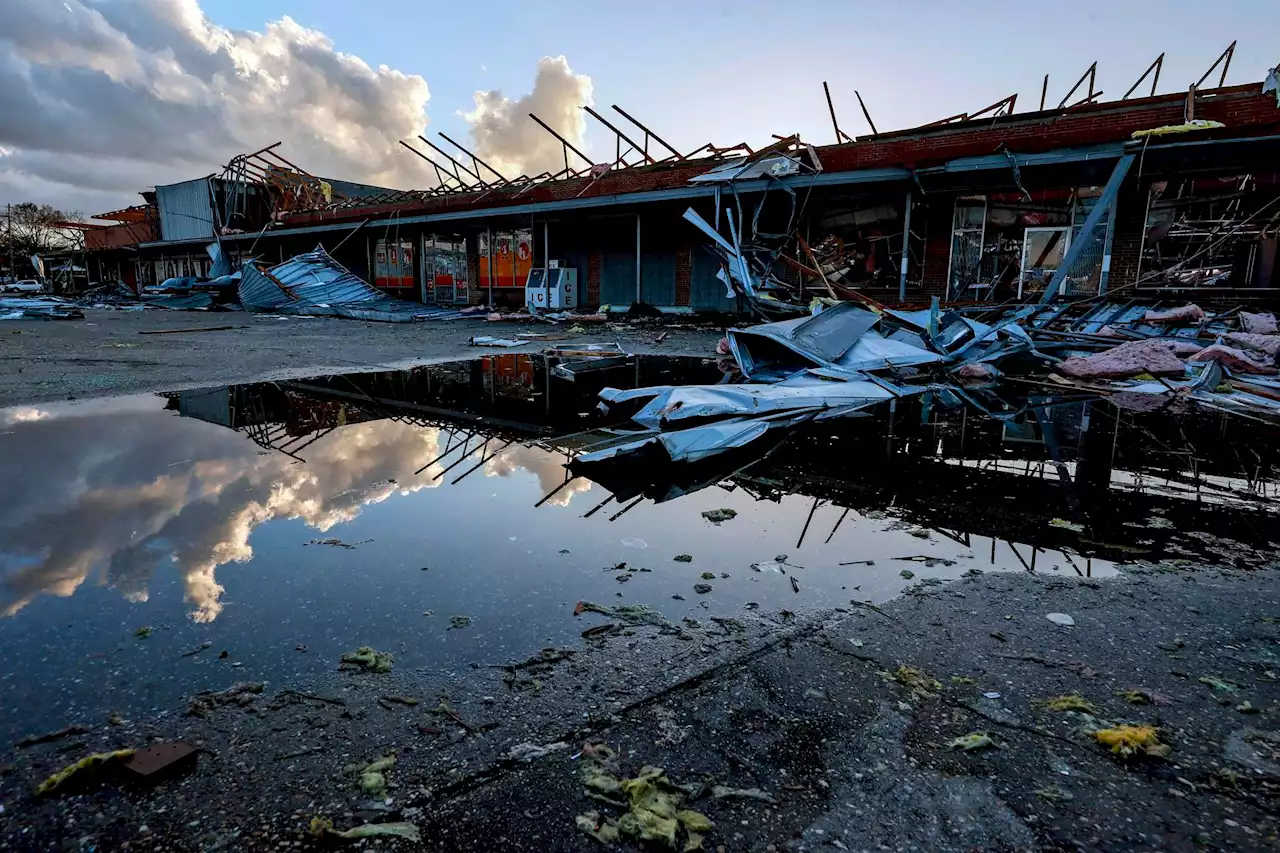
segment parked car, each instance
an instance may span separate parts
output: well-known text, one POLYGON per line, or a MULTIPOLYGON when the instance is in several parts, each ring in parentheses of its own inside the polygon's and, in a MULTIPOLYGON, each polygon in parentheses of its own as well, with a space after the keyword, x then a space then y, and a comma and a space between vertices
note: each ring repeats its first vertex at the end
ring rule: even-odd
POLYGON ((15 293, 40 293, 44 292, 44 287, 39 281, 29 279, 25 280, 20 280, 7 284, 4 288, 6 292, 15 293))

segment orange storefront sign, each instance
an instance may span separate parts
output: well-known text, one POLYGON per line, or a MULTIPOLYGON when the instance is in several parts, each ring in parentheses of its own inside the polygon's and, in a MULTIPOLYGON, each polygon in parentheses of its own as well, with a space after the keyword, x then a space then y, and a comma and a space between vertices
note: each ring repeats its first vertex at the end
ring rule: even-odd
POLYGON ((532 231, 528 229, 519 229, 511 232, 496 232, 480 235, 479 248, 479 286, 484 287, 505 288, 524 287, 532 265, 532 231))

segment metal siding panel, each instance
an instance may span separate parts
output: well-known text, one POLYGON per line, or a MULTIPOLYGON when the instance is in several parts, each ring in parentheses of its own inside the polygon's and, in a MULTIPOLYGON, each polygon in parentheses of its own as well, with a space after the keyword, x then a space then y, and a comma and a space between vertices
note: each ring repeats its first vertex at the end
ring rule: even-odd
POLYGON ((643 233, 642 236, 641 279, 641 299, 646 304, 656 306, 671 306, 676 304, 676 259, 674 250, 662 249, 647 252, 643 248, 643 233))
POLYGON ((630 306, 635 300, 635 256, 634 249, 630 251, 612 249, 601 252, 600 293, 601 304, 620 306, 630 306))
POLYGON ((163 241, 209 238, 214 235, 214 220, 207 179, 201 179, 156 187, 156 195, 163 241))
POLYGON ((591 224, 601 256, 600 283, 600 303, 609 305, 630 306, 636 299, 636 219, 632 216, 597 219, 591 224))
MULTIPOLYGON (((580 222, 554 221, 547 223, 549 244, 549 259, 561 261, 566 268, 577 270, 578 294, 579 306, 585 305, 590 251, 594 243, 591 229, 580 222)), ((542 263, 543 247, 543 233, 540 226, 535 231, 535 255, 542 263)))
POLYGON ((691 251, 691 288, 690 305, 694 310, 731 312, 737 309, 736 299, 726 298, 726 285, 716 277, 720 269, 718 258, 705 248, 700 246, 691 251))

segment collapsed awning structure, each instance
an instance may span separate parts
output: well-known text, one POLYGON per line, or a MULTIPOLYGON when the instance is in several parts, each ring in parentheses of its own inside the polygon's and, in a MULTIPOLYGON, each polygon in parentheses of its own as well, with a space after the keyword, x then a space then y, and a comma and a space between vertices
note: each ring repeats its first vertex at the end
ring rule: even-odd
POLYGON ((575 474, 595 465, 627 458, 678 463, 699 461, 774 436, 809 421, 858 415, 880 404, 916 395, 945 406, 967 405, 1004 420, 1026 409, 1011 407, 996 394, 1007 374, 1018 373, 1020 385, 1078 393, 1081 399, 1108 399, 1121 408, 1149 411, 1171 405, 1192 405, 1280 422, 1280 381, 1276 377, 1280 340, 1274 316, 1233 310, 1213 317, 1194 305, 1162 310, 1126 304, 1023 306, 981 313, 982 319, 953 310, 942 311, 936 299, 928 310, 869 309, 858 304, 816 302, 811 315, 728 332, 722 346, 733 358, 720 384, 603 390, 599 395, 605 410, 628 413, 635 429, 618 429, 574 459, 575 474))
POLYGON ((275 266, 265 267, 254 261, 244 264, 238 291, 242 306, 250 312, 318 316, 333 316, 372 321, 406 322, 457 317, 462 313, 453 309, 439 308, 389 297, 352 273, 328 255, 321 246, 314 251, 299 255, 275 266))
POLYGON ((82 319, 83 315, 76 305, 60 298, 46 296, 37 298, 25 297, 0 297, 0 320, 51 320, 82 319))

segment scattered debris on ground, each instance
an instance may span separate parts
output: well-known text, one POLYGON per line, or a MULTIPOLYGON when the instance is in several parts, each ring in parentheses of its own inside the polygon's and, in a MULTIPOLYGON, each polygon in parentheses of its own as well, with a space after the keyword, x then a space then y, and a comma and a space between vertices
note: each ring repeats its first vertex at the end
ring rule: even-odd
POLYGON ((51 742, 69 737, 83 735, 92 731, 92 727, 81 725, 71 725, 51 732, 24 737, 15 744, 17 748, 24 748, 51 742))
POLYGON ((721 523, 736 518, 737 514, 736 510, 725 508, 720 509, 710 510, 702 512, 702 517, 713 524, 719 525, 721 523))
POLYGON ((415 843, 420 841, 420 832, 414 824, 405 822, 372 823, 360 825, 344 831, 335 830, 333 820, 318 816, 310 822, 309 833, 316 838, 330 837, 346 840, 355 840, 380 837, 399 837, 415 843))
POLYGON ((191 716, 203 717, 222 706, 248 707, 253 704, 256 697, 264 692, 266 683, 256 682, 240 682, 222 691, 207 691, 198 694, 190 700, 186 713, 191 716))
POLYGON ((368 646, 358 647, 354 652, 343 654, 340 659, 340 667, 354 667, 363 671, 375 673, 385 673, 390 672, 393 666, 393 657, 390 653, 379 652, 368 646))
POLYGON ((80 780, 108 765, 124 760, 134 754, 134 749, 123 749, 93 754, 71 764, 44 780, 35 790, 37 797, 55 793, 73 780, 80 780))

